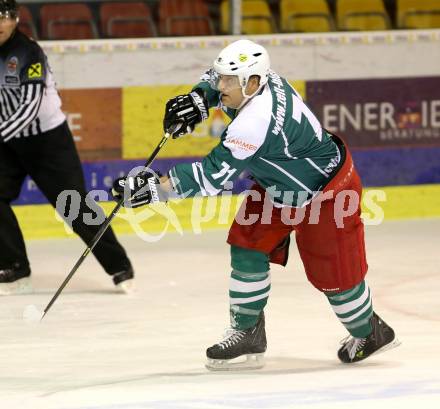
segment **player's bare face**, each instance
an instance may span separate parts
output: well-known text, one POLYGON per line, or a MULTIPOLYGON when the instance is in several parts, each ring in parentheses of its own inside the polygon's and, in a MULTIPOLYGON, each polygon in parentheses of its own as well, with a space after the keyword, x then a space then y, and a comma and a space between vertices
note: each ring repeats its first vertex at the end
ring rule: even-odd
POLYGON ((218 84, 218 90, 222 93, 221 99, 223 104, 228 108, 235 109, 239 107, 244 98, 242 92, 238 77, 230 75, 219 75, 218 84))
POLYGON ((17 25, 17 21, 14 19, 9 18, 0 16, 0 46, 4 44, 11 36, 17 25))

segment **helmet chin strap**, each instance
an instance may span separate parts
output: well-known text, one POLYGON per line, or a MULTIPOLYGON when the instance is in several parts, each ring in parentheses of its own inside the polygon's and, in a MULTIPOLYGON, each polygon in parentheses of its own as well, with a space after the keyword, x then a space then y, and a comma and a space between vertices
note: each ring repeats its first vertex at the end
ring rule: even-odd
POLYGON ((244 99, 236 109, 239 110, 244 107, 247 103, 251 99, 256 95, 259 93, 263 86, 264 85, 260 85, 256 91, 250 95, 248 95, 244 92, 247 84, 241 87, 242 93, 244 99))

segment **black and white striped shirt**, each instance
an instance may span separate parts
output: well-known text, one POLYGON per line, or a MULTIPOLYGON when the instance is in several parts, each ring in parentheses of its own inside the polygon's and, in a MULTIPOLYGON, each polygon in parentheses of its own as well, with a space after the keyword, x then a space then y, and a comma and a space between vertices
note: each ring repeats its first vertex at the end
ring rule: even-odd
POLYGON ((14 138, 26 137, 40 134, 58 126, 66 120, 65 116, 61 110, 61 101, 56 90, 54 81, 45 54, 39 45, 17 30, 13 35, 0 49, 0 79, 1 83, 0 94, 0 139, 7 142, 14 138))

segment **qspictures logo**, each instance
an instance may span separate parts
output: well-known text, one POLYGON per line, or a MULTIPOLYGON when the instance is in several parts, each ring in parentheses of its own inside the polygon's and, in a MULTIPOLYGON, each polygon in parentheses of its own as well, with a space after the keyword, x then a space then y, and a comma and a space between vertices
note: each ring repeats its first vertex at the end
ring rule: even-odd
MULTIPOLYGON (((209 223, 223 228, 230 227, 232 214, 238 224, 248 226, 257 223, 269 225, 279 219, 287 226, 295 226, 301 224, 317 224, 331 211, 336 228, 343 229, 346 223, 350 223, 351 217, 356 214, 362 202, 364 212, 362 221, 367 225, 380 225, 384 219, 384 211, 379 203, 386 201, 386 193, 381 190, 369 190, 360 197, 357 191, 351 190, 315 192, 310 200, 307 191, 278 191, 274 186, 265 190, 251 189, 244 192, 243 198, 252 204, 248 211, 241 200, 232 200, 233 183, 231 181, 219 195, 203 199, 198 192, 185 208, 185 214, 178 208, 184 204, 183 198, 192 196, 193 191, 184 192, 181 199, 171 199, 169 205, 163 202, 152 205, 145 205, 135 209, 127 206, 115 216, 129 224, 133 232, 141 239, 147 242, 158 242, 170 231, 175 231, 182 235, 187 231, 200 235, 209 223), (159 231, 152 231, 150 223, 153 219, 161 226, 159 231), (303 204, 299 207, 294 208, 286 204, 292 204, 294 199, 303 204)), ((56 206, 56 218, 65 225, 66 231, 71 234, 73 225, 77 223, 98 226, 105 222, 105 214, 97 202, 111 200, 108 190, 93 190, 84 197, 74 190, 65 190, 58 196, 56 206)), ((131 199, 131 192, 128 185, 124 183, 124 198, 128 203, 131 199)), ((135 177, 144 167, 136 167, 128 174, 135 177)))

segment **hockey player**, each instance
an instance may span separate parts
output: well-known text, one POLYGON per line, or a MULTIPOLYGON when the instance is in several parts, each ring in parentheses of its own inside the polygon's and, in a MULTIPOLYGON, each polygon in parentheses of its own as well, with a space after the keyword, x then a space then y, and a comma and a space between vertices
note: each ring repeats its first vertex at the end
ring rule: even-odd
POLYGON ((263 310, 267 302, 270 288, 269 262, 286 265, 290 234, 295 231, 296 241, 308 279, 318 290, 324 293, 337 316, 349 333, 338 353, 339 359, 345 363, 357 362, 397 344, 394 332, 373 310, 370 290, 364 279, 367 271, 363 228, 359 202, 362 186, 348 149, 342 140, 324 129, 297 92, 286 80, 270 70, 269 56, 265 48, 248 40, 238 40, 221 51, 210 70, 189 94, 176 97, 167 102, 164 123, 165 131, 175 127, 174 138, 193 131, 195 125, 208 117, 208 108, 220 105, 232 119, 218 145, 200 162, 176 165, 160 181, 149 171, 115 182, 113 191, 116 198, 121 198, 125 190, 126 206, 135 206, 139 203, 155 202, 168 191, 186 197, 198 194, 205 196, 218 194, 246 168, 256 182, 244 202, 229 232, 228 242, 231 247, 230 314, 231 328, 222 341, 207 349, 208 369, 233 369, 235 358, 245 356, 247 360, 236 365, 242 367, 262 367, 262 356, 266 349, 265 324, 263 310), (354 212, 346 212, 349 202, 354 203, 354 212))
MULTIPOLYGON (((87 225, 83 220, 83 214, 92 212, 85 204, 85 185, 80 161, 65 116, 61 110, 61 102, 45 55, 40 46, 17 29, 18 17, 16 0, 0 0, 0 71, 1 75, 0 102, 0 295, 29 291, 31 271, 22 234, 10 203, 17 198, 26 175, 30 175, 54 207, 58 196, 64 190, 73 190, 79 192, 82 199, 78 216, 70 227, 88 244, 99 229, 100 225, 87 225)), ((125 251, 110 228, 104 235, 94 250, 94 254, 107 273, 112 276, 114 284, 123 292, 132 286, 133 270, 125 251)), ((93 211, 102 213, 102 209, 97 206, 93 211)))

